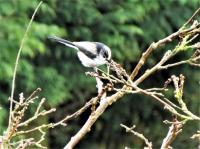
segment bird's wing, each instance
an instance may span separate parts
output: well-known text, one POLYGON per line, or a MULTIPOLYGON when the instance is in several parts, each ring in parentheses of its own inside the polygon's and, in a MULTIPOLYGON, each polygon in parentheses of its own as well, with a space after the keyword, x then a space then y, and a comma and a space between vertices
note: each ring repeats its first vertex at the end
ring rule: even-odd
POLYGON ((89 51, 92 53, 96 54, 97 52, 96 48, 96 44, 94 42, 86 41, 82 41, 78 42, 73 42, 74 46, 75 44, 81 51, 81 49, 89 51))
POLYGON ((72 42, 55 36, 49 36, 48 38, 55 41, 63 44, 67 46, 75 49, 82 52, 83 53, 90 58, 93 59, 97 57, 97 53, 96 44, 93 42, 86 41, 76 42, 72 42))
POLYGON ((89 57, 93 59, 97 57, 97 48, 95 42, 86 41, 83 41, 79 42, 73 42, 73 44, 77 47, 78 47, 79 50, 89 57))

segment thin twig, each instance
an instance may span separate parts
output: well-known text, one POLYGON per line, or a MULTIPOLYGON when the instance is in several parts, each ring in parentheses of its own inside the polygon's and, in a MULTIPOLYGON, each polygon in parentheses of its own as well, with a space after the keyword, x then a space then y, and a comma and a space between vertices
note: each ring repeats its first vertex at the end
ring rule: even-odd
POLYGON ((180 65, 184 64, 189 63, 190 60, 185 60, 171 64, 169 64, 162 66, 161 65, 159 69, 168 69, 168 68, 180 65))
POLYGON ((25 121, 20 123, 18 126, 19 127, 27 126, 27 125, 36 119, 40 116, 44 116, 48 114, 56 111, 56 110, 57 109, 53 108, 47 111, 45 111, 45 110, 37 114, 25 121))
POLYGON ((160 40, 155 43, 154 41, 149 47, 142 55, 138 63, 132 72, 130 76, 131 80, 133 80, 138 73, 140 69, 144 64, 149 56, 153 51, 154 50, 170 42, 174 39, 180 36, 181 35, 185 34, 199 27, 200 27, 200 24, 197 24, 197 25, 188 29, 184 30, 179 30, 176 32, 160 40))
POLYGON ((10 128, 12 115, 13 104, 13 100, 15 87, 16 74, 19 61, 22 49, 26 38, 28 34, 28 32, 30 28, 34 18, 36 14, 36 13, 43 2, 41 1, 37 6, 33 14, 29 23, 22 39, 19 50, 18 51, 18 52, 15 64, 13 75, 12 86, 11 90, 10 103, 9 122, 8 129, 10 128))
POLYGON ((64 118, 56 123, 52 124, 55 126, 53 127, 60 125, 65 125, 63 126, 67 125, 65 123, 69 120, 75 117, 75 118, 79 116, 80 115, 91 106, 92 106, 92 105, 95 101, 96 99, 97 101, 97 97, 90 99, 86 104, 77 111, 70 115, 68 115, 64 118))
POLYGON ((192 23, 192 22, 196 16, 200 14, 200 8, 198 8, 195 12, 188 20, 183 26, 184 27, 189 24, 192 23))
POLYGON ((144 135, 133 130, 135 127, 136 126, 133 126, 130 128, 125 125, 121 124, 119 125, 127 130, 125 131, 128 132, 129 132, 133 134, 144 141, 147 146, 148 149, 152 149, 152 142, 149 141, 144 135))
POLYGON ((172 124, 169 128, 169 130, 166 137, 164 138, 161 146, 161 149, 169 149, 169 148, 171 144, 177 136, 182 130, 183 123, 180 123, 175 117, 172 124))
POLYGON ((42 98, 38 106, 34 115, 37 115, 38 114, 41 107, 44 103, 46 99, 44 98, 42 98))

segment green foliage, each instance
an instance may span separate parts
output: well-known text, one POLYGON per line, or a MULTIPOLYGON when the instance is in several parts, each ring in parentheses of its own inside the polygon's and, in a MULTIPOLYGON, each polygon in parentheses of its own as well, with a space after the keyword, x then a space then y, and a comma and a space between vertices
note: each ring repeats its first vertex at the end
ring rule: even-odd
MULTIPOLYGON (((58 120, 57 117, 62 118, 67 114, 76 110, 87 100, 96 94, 95 79, 85 76, 84 72, 89 70, 81 66, 73 50, 52 42, 46 38, 50 35, 54 35, 63 37, 69 40, 90 40, 103 42, 111 47, 114 60, 121 63, 130 73, 142 53, 146 49, 151 42, 158 40, 175 31, 187 20, 199 5, 199 0, 194 0, 190 1, 184 0, 177 1, 167 0, 163 1, 147 0, 84 0, 48 0, 43 3, 33 23, 23 48, 17 76, 15 99, 17 99, 20 92, 31 93, 36 87, 41 87, 43 91, 41 96, 46 97, 50 106, 56 106, 58 114, 52 115, 51 119, 58 120)), ((92 133, 87 136, 80 144, 80 148, 99 148, 121 148, 127 145, 133 148, 141 148, 143 142, 121 131, 119 124, 124 123, 128 125, 136 124, 138 129, 149 137, 151 141, 158 146, 161 142, 167 131, 167 127, 160 122, 170 116, 160 106, 143 96, 128 96, 110 108, 96 124, 92 133)), ((4 131, 6 124, 5 120, 8 110, 8 98, 10 94, 13 70, 16 57, 22 38, 29 20, 39 0, 7 0, 0 3, 0 104, 4 107, 0 112, 0 132, 4 131)), ((186 76, 186 81, 185 96, 190 107, 194 113, 198 111, 199 76, 199 72, 188 66, 180 67, 161 72, 145 81, 143 86, 147 88, 151 86, 160 87, 170 75, 182 73, 186 76), (187 78, 191 78, 187 83, 187 78)), ((68 137, 76 132, 85 121, 87 114, 81 117, 77 122, 64 129, 61 128, 49 131, 50 139, 55 138, 52 145, 52 140, 49 140, 51 148, 62 147, 66 143, 66 139, 59 139, 68 137)), ((196 145, 195 142, 184 143, 184 139, 189 139, 188 133, 192 135, 192 127, 197 128, 197 125, 188 124, 185 130, 189 132, 180 136, 180 139, 175 142, 176 148, 192 148, 196 145)), ((169 50, 163 49, 155 51, 145 67, 153 66, 162 54, 162 50, 169 50)), ((192 54, 188 52, 187 54, 179 54, 173 61, 187 57, 192 54)), ((173 94, 169 93, 169 98, 173 98, 173 94)))

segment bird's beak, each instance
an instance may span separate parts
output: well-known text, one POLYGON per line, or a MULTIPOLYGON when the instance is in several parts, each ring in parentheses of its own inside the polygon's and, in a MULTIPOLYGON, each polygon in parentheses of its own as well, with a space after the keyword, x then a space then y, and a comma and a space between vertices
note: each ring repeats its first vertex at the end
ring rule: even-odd
POLYGON ((109 64, 111 63, 111 59, 106 59, 108 65, 109 64))

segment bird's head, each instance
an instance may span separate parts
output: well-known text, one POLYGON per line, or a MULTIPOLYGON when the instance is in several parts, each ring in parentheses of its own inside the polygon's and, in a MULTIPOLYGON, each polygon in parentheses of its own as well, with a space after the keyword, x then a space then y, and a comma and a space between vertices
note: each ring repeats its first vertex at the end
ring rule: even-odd
POLYGON ((111 58, 111 51, 109 47, 105 45, 104 44, 101 48, 99 53, 102 58, 106 60, 104 61, 110 62, 111 58))

